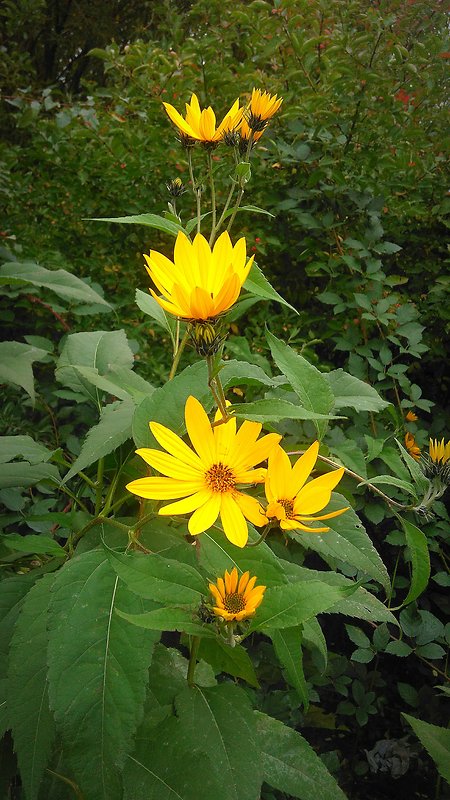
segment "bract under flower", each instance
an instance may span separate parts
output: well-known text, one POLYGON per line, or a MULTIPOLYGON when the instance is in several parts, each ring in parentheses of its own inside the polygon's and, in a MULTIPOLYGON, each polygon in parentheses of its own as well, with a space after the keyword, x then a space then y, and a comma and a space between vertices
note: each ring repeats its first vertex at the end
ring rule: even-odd
POLYGON ((257 579, 256 575, 250 578, 250 572, 245 572, 239 579, 238 570, 235 566, 230 572, 225 571, 224 577, 218 577, 216 583, 210 583, 209 588, 216 604, 212 609, 216 615, 228 622, 239 622, 254 615, 257 608, 261 604, 266 586, 255 586, 257 579))
POLYGON ((219 143, 226 132, 236 130, 240 125, 244 109, 240 107, 238 98, 233 104, 216 129, 216 117, 212 107, 201 110, 197 96, 193 93, 190 103, 186 103, 186 113, 184 118, 170 103, 162 103, 169 117, 179 130, 183 136, 206 143, 219 143))
MULTIPOLYGON (((266 469, 254 467, 264 461, 281 439, 280 435, 272 433, 258 439, 262 427, 260 423, 245 421, 237 431, 235 418, 231 418, 225 423, 212 427, 204 409, 195 397, 191 396, 186 400, 185 413, 186 428, 192 444, 192 448, 168 428, 156 422, 150 422, 150 428, 157 441, 167 452, 143 447, 136 452, 150 465, 166 477, 149 477, 136 480, 127 485, 127 489, 138 496, 150 499, 167 500, 182 498, 159 509, 161 515, 191 514, 188 525, 189 534, 198 535, 213 526, 219 516, 226 536, 235 546, 244 547, 248 538, 247 520, 258 526, 264 525, 266 520, 256 499, 245 494, 236 487, 241 484, 258 484, 264 481, 266 469)), ((222 417, 217 411, 216 422, 222 417)))
POLYGON ((273 519, 279 520, 280 526, 283 530, 299 529, 314 533, 327 532, 329 527, 311 527, 311 522, 333 518, 345 512, 349 507, 320 515, 316 514, 328 505, 332 491, 340 481, 344 473, 344 467, 320 476, 306 483, 316 463, 320 443, 316 440, 292 467, 288 456, 281 447, 276 447, 269 457, 265 488, 268 505, 265 513, 268 520, 273 519))
POLYGON ((212 250, 207 241, 200 233, 196 235, 192 243, 184 233, 179 232, 175 244, 173 262, 161 253, 151 250, 149 255, 144 255, 147 263, 146 269, 161 295, 150 289, 152 295, 162 308, 174 315, 185 319, 206 321, 214 318, 228 310, 236 301, 253 264, 254 256, 247 260, 246 253, 246 241, 243 237, 233 246, 226 230, 219 236, 212 250))

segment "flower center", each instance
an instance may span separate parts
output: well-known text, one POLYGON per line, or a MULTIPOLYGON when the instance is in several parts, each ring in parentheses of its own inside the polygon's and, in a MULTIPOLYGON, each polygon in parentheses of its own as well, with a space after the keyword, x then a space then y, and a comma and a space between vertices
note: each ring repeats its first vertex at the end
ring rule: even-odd
POLYGON ((222 493, 227 492, 234 488, 236 481, 233 471, 228 467, 219 462, 219 463, 212 465, 205 475, 205 479, 208 486, 213 492, 218 492, 222 493))
POLYGON ((281 506, 285 509, 286 517, 288 519, 295 519, 294 510, 294 504, 293 500, 289 499, 281 499, 277 502, 279 502, 281 506))
POLYGON ((231 613, 237 613, 241 611, 245 610, 245 603, 243 595, 237 592, 229 594, 226 594, 224 601, 224 606, 227 611, 231 613))

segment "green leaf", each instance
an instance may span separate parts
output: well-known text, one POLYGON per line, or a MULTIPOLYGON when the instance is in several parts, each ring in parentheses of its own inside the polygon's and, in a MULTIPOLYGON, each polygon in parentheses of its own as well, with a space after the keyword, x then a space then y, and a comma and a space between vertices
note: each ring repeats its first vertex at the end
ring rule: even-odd
POLYGON ((36 464, 49 461, 53 452, 41 444, 33 440, 30 436, 24 435, 18 435, 16 436, 0 436, 0 463, 7 463, 19 457, 30 464, 36 464))
POLYGON ((247 652, 242 646, 238 645, 231 647, 220 639, 201 639, 198 656, 212 666, 215 674, 222 672, 244 680, 250 685, 256 688, 260 688, 253 664, 247 652))
POLYGON ((265 386, 272 387, 277 385, 277 381, 267 375, 259 366, 243 361, 238 361, 233 358, 222 363, 220 371, 220 377, 224 388, 244 385, 255 386, 265 386))
POLYGON ((293 306, 282 298, 277 291, 273 288, 256 263, 253 263, 249 274, 244 284, 245 290, 258 297, 268 300, 278 302, 289 308, 297 314, 299 313, 293 306))
POLYGON ((351 656, 351 660, 360 663, 370 663, 375 656, 375 652, 370 649, 366 648, 358 648, 353 652, 351 656))
POLYGON ((296 689, 306 712, 309 705, 309 696, 303 669, 302 636, 302 628, 300 626, 281 630, 275 630, 270 632, 270 636, 277 656, 286 672, 289 683, 296 689))
POLYGON ((1 536, 1 540, 9 549, 25 553, 46 554, 58 557, 68 557, 65 551, 55 540, 48 536, 32 535, 23 536, 19 534, 8 534, 1 536))
POLYGON ((328 655, 326 641, 317 618, 313 618, 303 623, 303 644, 307 649, 316 651, 320 657, 320 668, 322 673, 326 670, 328 659, 328 655))
POLYGON ((377 412, 382 410, 390 404, 382 399, 376 390, 368 384, 341 369, 337 369, 324 375, 334 395, 335 400, 333 409, 352 408, 358 411, 367 411, 377 412))
POLYGON ((146 293, 138 289, 136 291, 136 303, 140 309, 142 311, 153 319, 165 330, 169 333, 173 346, 175 343, 175 330, 176 324, 174 318, 168 315, 150 293, 146 293))
POLYGON ((63 480, 63 484, 89 466, 113 451, 132 436, 131 426, 135 407, 131 399, 109 404, 103 408, 99 423, 88 431, 79 455, 63 480))
POLYGON ((132 425, 134 441, 138 447, 160 447, 149 430, 149 421, 156 421, 166 426, 179 435, 183 435, 185 431, 184 413, 186 400, 189 395, 193 395, 200 401, 207 411, 211 409, 213 402, 211 392, 208 386, 206 363, 198 362, 184 370, 172 380, 154 391, 151 397, 145 398, 135 411, 132 425))
MULTIPOLYGON (((271 586, 284 585, 288 582, 283 570, 280 560, 264 542, 257 547, 251 548, 238 548, 227 540, 222 532, 211 530, 201 535, 200 564, 207 573, 214 576, 223 574, 226 568, 229 572, 235 565, 240 574, 248 570, 252 576, 256 575, 258 579, 258 584, 265 584, 271 586)), ((255 541, 260 536, 253 527, 249 525, 249 542, 255 541)))
POLYGON ((207 593, 207 585, 204 579, 194 567, 154 554, 134 554, 126 555, 114 552, 108 548, 108 554, 111 565, 115 571, 126 584, 130 590, 141 597, 168 604, 201 604, 203 596, 207 593))
POLYGON ((1 736, 10 726, 7 711, 7 690, 8 656, 10 642, 23 600, 27 593, 33 585, 34 575, 22 575, 3 579, 0 583, 0 732, 1 736))
POLYGON ((36 484, 42 481, 49 481, 58 484, 60 483, 60 475, 57 467, 51 464, 46 463, 34 464, 31 465, 26 462, 14 462, 6 464, 0 464, 0 489, 19 487, 23 488, 27 488, 36 484))
POLYGON ((263 773, 264 781, 273 787, 289 796, 306 800, 319 797, 323 800, 346 800, 346 797, 322 761, 309 744, 299 733, 280 722, 264 714, 255 711, 258 734, 258 742, 262 753, 263 773))
POLYGON ((104 375, 100 375, 97 369, 90 367, 74 366, 74 370, 84 379, 94 386, 116 398, 124 400, 132 399, 135 404, 140 403, 146 397, 150 396, 154 390, 154 387, 133 371, 126 367, 113 368, 104 375))
POLYGON ((90 380, 86 380, 75 367, 87 367, 98 371, 98 375, 106 375, 112 368, 123 367, 132 369, 134 358, 123 329, 116 331, 100 331, 75 333, 68 336, 57 364, 56 379, 62 384, 92 400, 95 405, 99 407, 100 399, 99 391, 92 384, 90 380))
POLYGON ((293 583, 286 585, 267 588, 262 603, 251 622, 247 633, 257 630, 275 630, 294 627, 305 621, 330 608, 353 589, 334 587, 320 581, 312 581, 304 584, 297 584, 293 583))
POLYGON ((177 236, 179 231, 184 231, 184 228, 180 225, 163 217, 150 213, 143 214, 112 218, 91 218, 90 221, 109 222, 123 224, 129 224, 142 225, 154 228, 174 236, 177 236))
MULTIPOLYGON (((379 583, 389 592, 390 588, 390 581, 386 568, 374 547, 360 520, 352 509, 348 509, 340 516, 327 520, 326 524, 331 528, 328 532, 321 534, 309 533, 302 531, 300 537, 303 544, 318 553, 334 568, 339 561, 345 562, 366 574, 379 583)), ((326 508, 327 512, 333 511, 345 507, 347 501, 339 494, 333 493, 331 501, 326 508)))
POLYGON ((412 648, 406 643, 402 641, 396 640, 394 641, 390 641, 385 648, 385 652, 391 654, 395 655, 399 657, 404 657, 408 656, 412 652, 412 648))
MULTIPOLYGON (((413 484, 395 477, 391 475, 380 475, 370 479, 370 484, 377 485, 389 485, 394 486, 403 490, 409 494, 416 498, 417 496, 415 488, 413 484)), ((358 484, 359 486, 366 485, 366 482, 358 484)))
POLYGON ((370 647, 370 641, 364 632, 360 628, 350 625, 346 624, 345 627, 348 635, 351 641, 358 646, 362 648, 370 647))
POLYGON ((35 397, 33 371, 31 366, 34 361, 41 361, 48 357, 48 353, 44 350, 27 344, 13 341, 0 342, 0 383, 6 383, 21 387, 27 392, 34 405, 35 397))
POLYGON ((415 734, 431 757, 435 763, 439 773, 446 781, 450 783, 450 729, 442 727, 425 722, 402 712, 402 715, 413 729, 415 734))
POLYGON ((113 613, 117 604, 131 612, 143 610, 143 601, 127 589, 115 574, 103 552, 94 550, 75 557, 61 568, 55 581, 50 608, 48 657, 49 663, 50 701, 61 738, 66 760, 86 800, 120 800, 122 796, 120 772, 137 726, 141 719, 149 666, 155 637, 131 627, 113 613))
POLYGON ((310 410, 293 404, 285 400, 279 399, 271 399, 269 400, 259 400, 247 403, 236 404, 232 406, 233 413, 238 417, 242 417, 246 419, 261 422, 278 422, 285 419, 314 420, 312 421, 322 420, 343 419, 340 417, 318 413, 310 410))
POLYGON ((9 714, 22 782, 27 800, 33 800, 37 798, 42 777, 50 755, 54 736, 54 720, 49 708, 47 670, 47 645, 48 641, 47 616, 51 587, 55 578, 55 573, 51 573, 40 579, 28 593, 23 603, 11 643, 8 686, 8 704, 9 714))
POLYGON ((0 284, 21 285, 28 284, 49 289, 64 299, 86 304, 102 306, 111 311, 111 305, 97 292, 81 279, 63 269, 50 270, 31 262, 11 262, 0 267, 0 284))
MULTIPOLYGON (((175 698, 175 705, 180 719, 186 726, 186 731, 192 738, 192 720, 195 720, 195 744, 209 756, 215 773, 221 784, 220 800, 254 800, 259 796, 262 780, 262 769, 259 749, 256 745, 256 721, 246 694, 241 688, 228 684, 223 684, 205 689, 195 686, 175 698)), ((204 793, 200 790, 198 797, 205 797, 204 793)))
POLYGON ((195 609, 188 609, 180 607, 169 607, 160 608, 140 614, 132 614, 126 613, 119 609, 116 610, 117 615, 138 627, 153 631, 177 631, 204 637, 215 637, 215 632, 212 627, 202 623, 196 615, 195 609))
POLYGON ((407 597, 406 597, 401 606, 405 606, 414 601, 427 587, 430 577, 431 570, 427 539, 424 533, 412 523, 398 515, 398 517, 405 533, 407 543, 411 557, 411 563, 412 569, 411 582, 407 597))
POLYGON ((413 480, 417 487, 419 493, 426 493, 430 485, 428 478, 426 478, 418 462, 414 459, 396 438, 396 443, 400 451, 402 457, 410 473, 413 480))
MULTIPOLYGON (((266 330, 266 337, 270 347, 273 359, 282 373, 286 376, 294 391, 298 396, 303 407, 310 412, 327 415, 334 406, 334 396, 325 376, 304 358, 283 342, 266 330)), ((322 439, 327 429, 327 422, 315 422, 319 438, 322 439)))

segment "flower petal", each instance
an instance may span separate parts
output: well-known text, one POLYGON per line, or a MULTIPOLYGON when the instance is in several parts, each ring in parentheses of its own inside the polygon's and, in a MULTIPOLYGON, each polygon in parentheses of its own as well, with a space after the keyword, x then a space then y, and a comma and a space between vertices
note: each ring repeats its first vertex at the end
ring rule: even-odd
POLYGON ((241 510, 231 495, 223 492, 222 497, 220 515, 225 534, 229 541, 239 547, 244 547, 248 539, 248 528, 247 523, 241 510))
POLYGON ((167 505, 159 509, 159 514, 162 515, 169 516, 190 513, 206 503, 210 496, 210 492, 203 488, 202 490, 193 492, 189 497, 167 505))
POLYGON ((233 496, 240 509, 246 518, 253 524, 259 527, 264 526, 268 521, 262 510, 262 507, 257 499, 236 491, 233 496))
POLYGON ((158 499, 162 500, 180 498, 191 494, 199 489, 198 482, 181 481, 166 477, 147 477, 132 481, 125 486, 131 493, 147 499, 158 499))
POLYGON ((160 445, 172 455, 195 470, 202 470, 203 466, 201 461, 197 454, 192 451, 188 446, 180 437, 165 426, 156 422, 150 422, 149 426, 152 433, 160 445))
POLYGON ((192 444, 202 461, 205 468, 208 469, 212 464, 216 463, 216 451, 215 442, 210 422, 203 407, 195 397, 189 396, 187 399, 185 409, 185 418, 187 430, 192 444))
POLYGON ((276 446, 271 452, 268 461, 268 467, 266 476, 266 480, 270 487, 270 492, 274 499, 278 500, 283 499, 293 499, 293 495, 289 495, 289 491, 291 482, 291 465, 288 454, 280 446, 276 446))
POLYGON ((146 463, 166 476, 179 480, 188 481, 192 481, 197 479, 204 485, 204 470, 201 464, 193 469, 192 465, 188 465, 173 456, 154 449, 144 448, 136 449, 136 454, 143 458, 146 463))
POLYGON ((221 503, 221 498, 219 493, 214 493, 209 495, 208 500, 201 506, 197 508, 189 519, 188 528, 191 535, 197 535, 212 527, 216 521, 219 514, 221 503))
POLYGON ((294 504, 294 513, 299 515, 312 514, 324 508, 330 500, 332 491, 341 479, 344 473, 344 467, 320 476, 314 479, 301 489, 296 498, 294 504))
POLYGON ((292 478, 291 485, 292 497, 296 495, 304 485, 312 470, 316 462, 319 449, 319 442, 315 441, 296 462, 293 467, 291 477, 292 478))

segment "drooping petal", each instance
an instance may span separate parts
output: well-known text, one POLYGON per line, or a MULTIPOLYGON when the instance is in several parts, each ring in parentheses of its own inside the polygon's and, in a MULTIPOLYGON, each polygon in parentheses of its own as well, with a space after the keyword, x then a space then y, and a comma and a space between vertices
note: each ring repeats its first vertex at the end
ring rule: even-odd
POLYGON ((248 530, 247 523, 241 510, 231 495, 223 492, 220 514, 221 519, 225 534, 229 541, 239 547, 244 547, 248 539, 248 530))
POLYGON ((191 535, 197 535, 207 530, 212 527, 216 521, 221 507, 221 498, 219 493, 214 493, 209 495, 208 499, 204 504, 197 508, 189 519, 188 528, 191 535))
POLYGON ((203 488, 194 493, 190 496, 176 502, 167 505, 159 509, 159 514, 165 516, 170 516, 180 514, 185 514, 190 513, 198 508, 207 502, 210 496, 210 492, 203 488))
POLYGON ((267 524, 268 521, 262 510, 262 507, 257 499, 245 494, 236 491, 233 496, 235 500, 245 517, 254 525, 261 527, 267 524))

